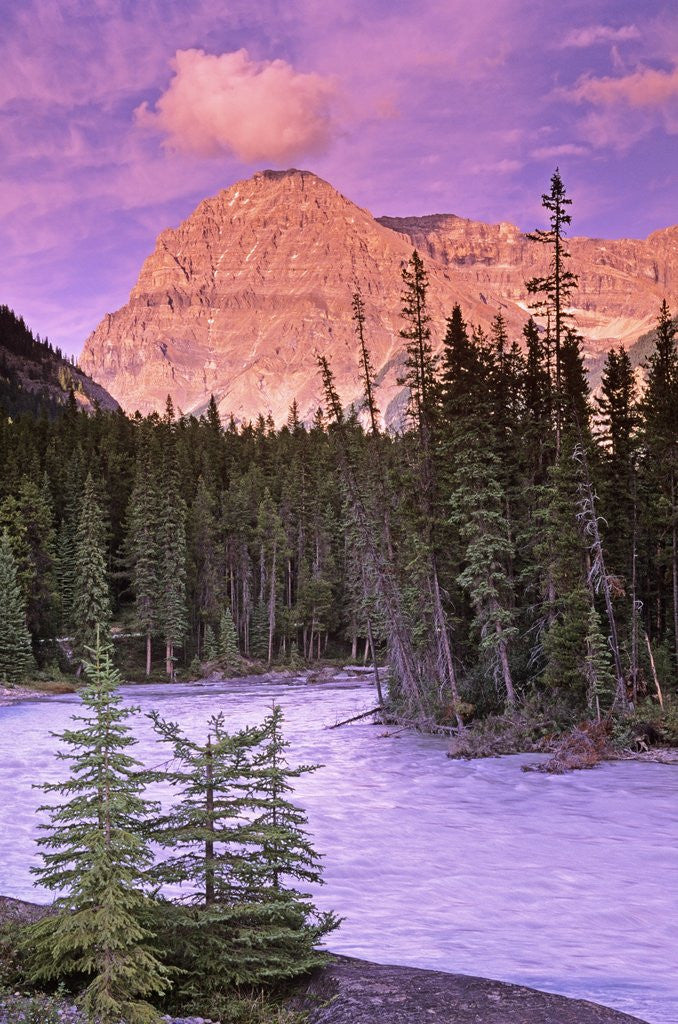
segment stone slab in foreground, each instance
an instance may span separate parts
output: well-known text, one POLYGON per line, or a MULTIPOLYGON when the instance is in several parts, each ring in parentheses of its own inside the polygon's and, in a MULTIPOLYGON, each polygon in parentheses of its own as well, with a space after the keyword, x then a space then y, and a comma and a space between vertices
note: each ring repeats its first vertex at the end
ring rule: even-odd
POLYGON ((525 987, 474 977, 400 966, 379 965, 351 958, 336 957, 335 962, 319 971, 308 984, 303 1005, 310 1013, 309 1024, 638 1024, 639 1019, 589 1002, 541 992, 525 987))

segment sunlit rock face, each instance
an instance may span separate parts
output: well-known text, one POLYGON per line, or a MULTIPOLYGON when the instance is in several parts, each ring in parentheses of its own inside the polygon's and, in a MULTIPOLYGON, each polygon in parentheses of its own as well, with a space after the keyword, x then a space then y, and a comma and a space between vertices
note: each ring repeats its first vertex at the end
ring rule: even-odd
MULTIPOLYGON (((163 231, 144 265, 126 306, 106 316, 86 342, 80 363, 129 411, 162 409, 168 393, 182 412, 200 412, 214 393, 222 416, 245 420, 270 413, 278 424, 284 421, 294 398, 303 418, 310 418, 322 399, 317 367, 318 353, 330 356, 341 397, 348 406, 361 395, 350 297, 359 284, 366 306, 368 343, 380 379, 379 402, 386 421, 397 422, 402 412, 400 314, 401 272, 416 245, 424 256, 431 283, 429 299, 434 344, 440 344, 453 303, 461 303, 467 321, 488 328, 496 313, 502 311, 512 336, 519 337, 528 300, 523 281, 546 270, 546 253, 509 224, 488 225, 448 215, 405 219, 373 218, 311 172, 261 172, 202 202, 180 227, 163 231)), ((588 349, 595 354, 620 341, 630 342, 651 326, 661 300, 678 296, 678 228, 669 228, 641 241, 571 240, 573 262, 581 276, 576 315, 588 349)))

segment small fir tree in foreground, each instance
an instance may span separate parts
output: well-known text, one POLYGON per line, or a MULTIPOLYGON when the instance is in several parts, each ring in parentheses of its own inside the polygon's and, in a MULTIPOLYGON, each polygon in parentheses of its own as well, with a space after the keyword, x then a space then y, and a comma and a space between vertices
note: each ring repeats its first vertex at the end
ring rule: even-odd
POLYGON ((33 664, 33 659, 30 634, 27 627, 25 603, 17 578, 17 568, 8 532, 5 529, 0 537, 0 680, 12 683, 20 682, 27 674, 33 664))
POLYGON ((171 812, 157 821, 152 836, 167 852, 153 873, 159 882, 186 890, 180 905, 164 905, 159 928, 174 952, 175 964, 183 973, 179 988, 184 998, 196 1000, 240 986, 270 986, 310 970, 323 961, 315 946, 318 939, 337 923, 333 915, 317 915, 309 900, 295 891, 283 887, 283 878, 320 881, 319 862, 301 828, 305 820, 302 813, 287 801, 288 779, 311 769, 289 769, 283 757, 280 709, 258 729, 248 729, 232 735, 225 733, 223 715, 211 719, 206 743, 189 740, 176 724, 164 722, 156 713, 152 717, 157 731, 173 748, 175 766, 169 777, 180 793, 171 812))
POLYGON ((127 724, 134 711, 124 707, 116 691, 121 678, 111 664, 109 651, 98 636, 91 661, 85 668, 89 685, 80 693, 85 712, 74 719, 77 724, 59 737, 66 749, 57 756, 71 765, 68 779, 41 787, 47 793, 56 794, 64 802, 44 808, 51 815, 40 842, 43 865, 33 870, 42 885, 58 894, 51 914, 27 929, 25 944, 31 977, 34 982, 54 981, 78 974, 88 982, 79 1000, 89 1019, 101 1024, 149 1024, 160 1019, 147 1000, 163 993, 168 986, 168 972, 156 957, 151 944, 153 937, 144 924, 148 913, 145 876, 152 859, 139 828, 151 809, 141 795, 144 783, 139 764, 128 751, 135 742, 127 724))

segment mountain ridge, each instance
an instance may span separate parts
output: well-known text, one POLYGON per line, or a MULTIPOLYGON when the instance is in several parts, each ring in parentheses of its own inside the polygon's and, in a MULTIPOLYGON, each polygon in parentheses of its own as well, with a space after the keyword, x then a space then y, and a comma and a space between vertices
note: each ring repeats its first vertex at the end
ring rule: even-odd
MULTIPOLYGON (((486 224, 453 214, 375 218, 309 170, 261 171, 203 200, 180 225, 160 232, 153 252, 145 259, 127 305, 105 317, 85 343, 80 365, 110 391, 128 411, 161 409, 168 393, 183 412, 200 411, 214 393, 221 414, 243 420, 270 413, 279 424, 296 398, 303 417, 309 419, 322 399, 316 363, 318 353, 330 356, 342 401, 359 401, 360 388, 351 314, 351 294, 359 284, 366 304, 368 338, 373 362, 382 379, 379 398, 386 422, 396 422, 402 410, 402 388, 398 385, 401 272, 415 246, 422 252, 430 280, 429 300, 434 340, 439 347, 453 303, 460 302, 467 321, 488 328, 497 311, 505 316, 511 337, 519 338, 529 307, 524 280, 545 273, 549 253, 510 223, 486 224)), ((631 343, 652 327, 661 298, 678 299, 678 226, 654 231, 647 239, 601 240, 573 237, 568 240, 581 284, 574 315, 593 360, 613 344, 631 343)))

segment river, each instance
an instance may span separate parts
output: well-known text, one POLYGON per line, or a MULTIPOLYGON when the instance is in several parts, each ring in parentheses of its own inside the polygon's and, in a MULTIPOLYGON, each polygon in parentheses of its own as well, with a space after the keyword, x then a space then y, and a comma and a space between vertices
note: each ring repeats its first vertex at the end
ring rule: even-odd
MULTIPOLYGON (((376 704, 373 687, 361 678, 346 676, 322 684, 268 680, 125 688, 126 698, 146 711, 155 708, 196 737, 204 735, 208 716, 222 710, 233 729, 260 721, 274 698, 283 706, 293 762, 322 763, 324 768, 299 780, 296 798, 307 810, 315 844, 324 855, 326 885, 315 894, 318 906, 336 910, 346 921, 328 940, 330 949, 373 960, 492 977, 609 1005, 655 1024, 678 1024, 678 771, 675 766, 629 762, 606 764, 592 771, 553 777, 519 770, 536 757, 524 755, 465 762, 447 760, 445 739, 391 731, 367 721, 329 730, 324 727, 376 704)), ((77 696, 67 696, 0 707, 0 893, 47 903, 47 894, 33 887, 30 865, 36 862, 37 809, 43 798, 32 784, 57 778, 63 770, 52 734, 66 727, 78 704, 77 696)), ((137 720, 138 756, 149 765, 162 760, 146 719, 137 720)))

